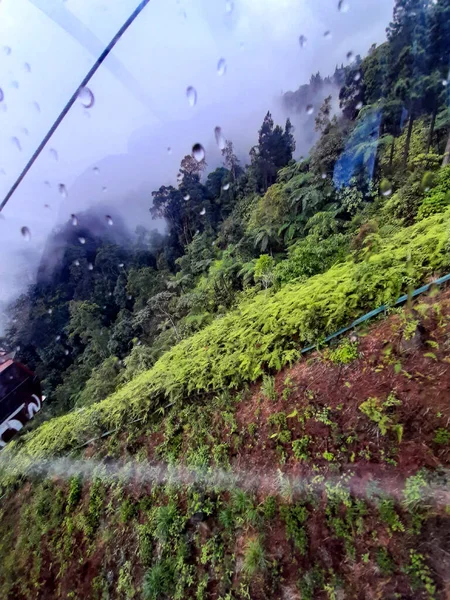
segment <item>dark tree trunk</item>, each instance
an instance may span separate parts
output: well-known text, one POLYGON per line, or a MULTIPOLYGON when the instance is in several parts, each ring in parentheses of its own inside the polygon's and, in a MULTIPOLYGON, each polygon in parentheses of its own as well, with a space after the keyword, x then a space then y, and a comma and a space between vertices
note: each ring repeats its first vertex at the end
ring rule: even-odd
POLYGON ((449 132, 443 161, 442 166, 446 166, 450 164, 450 132, 449 132))
POLYGON ((403 168, 406 172, 408 160, 411 140, 414 118, 412 112, 411 112, 409 120, 407 134, 405 144, 403 159, 403 168))
POLYGON ((437 110, 436 108, 433 112, 432 119, 430 126, 428 138, 427 143, 426 154, 428 154, 430 150, 432 144, 432 140, 434 132, 437 114, 437 110))
POLYGON ((390 154, 389 161, 389 171, 392 172, 393 163, 395 147, 395 139, 393 136, 393 141, 392 141, 390 154))

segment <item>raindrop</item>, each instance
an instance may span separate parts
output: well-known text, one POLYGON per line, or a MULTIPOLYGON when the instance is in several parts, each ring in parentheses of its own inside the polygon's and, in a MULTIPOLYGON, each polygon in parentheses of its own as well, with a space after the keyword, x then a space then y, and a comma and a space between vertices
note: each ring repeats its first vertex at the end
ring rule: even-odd
POLYGON ((202 145, 198 143, 196 143, 192 148, 192 153, 194 157, 197 162, 201 162, 205 157, 205 153, 204 149, 202 145))
POLYGON ((111 216, 110 215, 106 215, 105 218, 108 225, 111 226, 113 225, 113 220, 111 216))
POLYGON ((68 194, 66 187, 63 183, 60 183, 58 186, 58 190, 60 194, 64 199, 67 198, 68 194))
POLYGON ((231 0, 227 0, 225 4, 225 10, 227 14, 231 14, 232 13, 234 8, 234 4, 231 0))
POLYGON ((23 150, 22 149, 20 141, 17 137, 16 138, 15 136, 11 138, 12 143, 16 146, 19 151, 23 150))
POLYGON ((185 201, 189 201, 190 200, 190 196, 191 195, 187 194, 183 196, 183 198, 185 201))
POLYGON ((95 268, 94 267, 92 263, 88 263, 88 270, 91 271, 95 268))
POLYGON ((224 149, 226 144, 224 136, 223 136, 221 128, 217 125, 214 130, 216 142, 220 150, 224 149))
POLYGON ((224 184, 222 189, 225 191, 229 190, 230 186, 230 183, 226 183, 225 186, 224 184))
POLYGON ((442 80, 442 84, 445 88, 447 86, 449 82, 447 81, 449 80, 444 79, 442 80))
POLYGON ((26 241, 30 241, 31 237, 31 233, 28 227, 24 226, 21 229, 21 233, 23 237, 26 241))
POLYGON ((86 87, 81 87, 78 92, 78 98, 80 102, 84 108, 90 108, 94 106, 95 100, 94 96, 92 92, 89 88, 85 86, 86 87))
POLYGON ((206 214, 206 210, 204 207, 200 212, 199 214, 203 216, 204 215, 206 214))
POLYGON ((299 38, 299 44, 301 48, 303 48, 305 47, 307 43, 307 39, 304 35, 300 35, 299 38))
POLYGON ((218 61, 217 68, 217 73, 219 76, 223 76, 226 72, 227 67, 226 62, 224 58, 222 58, 218 61))
POLYGON ((50 209, 50 205, 48 204, 44 204, 44 208, 46 209, 50 209))
POLYGON ((186 96, 191 107, 195 106, 197 101, 197 93, 194 87, 190 86, 186 89, 186 96))
POLYGON ((0 101, 1 103, 4 99, 4 94, 2 89, 0 87, 0 101))
POLYGON ((39 113, 41 112, 41 109, 39 103, 35 101, 34 103, 33 101, 33 105, 36 111, 39 113))
POLYGON ((45 180, 44 183, 45 186, 49 188, 51 188, 51 183, 47 180, 45 180))
POLYGON ((331 39, 332 35, 331 36, 331 32, 332 31, 328 30, 324 32, 324 38, 328 40, 331 39))
POLYGON ((93 168, 93 171, 95 175, 98 175, 99 173, 99 169, 97 166, 93 168))
POLYGON ((133 295, 129 295, 127 298, 128 300, 132 300, 133 297, 131 296, 133 295))
POLYGON ((60 341, 61 337, 60 335, 57 335, 55 339, 57 342, 60 341))
POLYGON ((385 178, 381 181, 380 186, 380 190, 383 196, 387 197, 391 195, 392 193, 392 185, 390 181, 385 178))
POLYGON ((357 82, 361 79, 361 72, 357 71, 354 77, 354 81, 357 82))
POLYGON ((56 161, 58 160, 58 155, 57 151, 53 148, 52 147, 49 151, 49 154, 52 159, 56 161))
POLYGON ((361 110, 363 107, 363 103, 364 102, 360 101, 356 104, 356 107, 354 107, 358 110, 361 110))
POLYGON ((345 1, 347 0, 339 0, 338 5, 338 10, 343 13, 347 13, 349 10, 349 4, 345 1))
POLYGON ((4 52, 8 57, 11 53, 11 48, 8 46, 4 46, 3 49, 4 52))
POLYGON ((80 263, 78 259, 76 259, 73 264, 78 267, 79 265, 80 267, 80 263))
POLYGON ((24 134, 24 135, 28 136, 29 134, 29 130, 27 128, 23 127, 22 130, 22 131, 24 134))
POLYGON ((48 311, 47 311, 49 315, 51 315, 53 311, 53 309, 49 308, 48 311))
POLYGON ((19 85, 18 81, 15 80, 11 82, 11 87, 12 87, 16 89, 20 88, 19 87, 19 85))
POLYGON ((86 243, 86 239, 83 237, 79 237, 78 240, 80 243, 80 244, 84 245, 86 243))
POLYGON ((119 268, 123 268, 124 267, 124 263, 119 263, 118 267, 119 265, 119 268))
POLYGON ((168 154, 172 154, 172 150, 171 147, 168 147, 167 150, 168 154))
POLYGON ((308 115, 312 115, 314 111, 314 106, 312 104, 308 104, 306 108, 306 111, 308 115))
POLYGON ((77 226, 78 224, 78 219, 76 215, 75 214, 71 214, 71 221, 73 226, 77 226))
POLYGON ((64 353, 66 356, 69 355, 69 350, 67 349, 65 349, 64 353))
POLYGON ((102 187, 102 192, 106 193, 105 192, 107 191, 107 187, 105 186, 102 187))
POLYGON ((324 171, 321 175, 322 180, 323 179, 326 179, 327 177, 327 175, 324 171))
POLYGON ((24 70, 29 73, 31 72, 31 67, 29 63, 25 62, 24 65, 24 70))
POLYGON ((347 60, 352 63, 354 56, 352 51, 348 51, 346 55, 347 60))

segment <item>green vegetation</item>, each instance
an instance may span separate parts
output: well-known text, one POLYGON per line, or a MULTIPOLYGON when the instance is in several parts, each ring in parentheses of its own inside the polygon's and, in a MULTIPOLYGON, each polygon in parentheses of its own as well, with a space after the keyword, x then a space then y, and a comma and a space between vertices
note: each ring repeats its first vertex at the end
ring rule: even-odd
POLYGON ((177 186, 162 186, 153 192, 152 216, 166 221, 167 235, 139 227, 132 239, 116 219, 114 242, 84 214, 75 235, 71 222, 59 233, 66 241, 59 267, 10 306, 11 322, 2 344, 20 348, 19 357, 40 375, 48 400, 43 411, 2 453, 0 523, 1 598, 66 597, 225 600, 295 597, 339 599, 357 594, 378 597, 440 598, 448 586, 433 550, 448 531, 447 479, 450 414, 435 385, 441 379, 446 394, 450 311, 446 293, 392 311, 396 298, 450 270, 450 121, 447 90, 450 5, 448 1, 397 0, 386 42, 323 80, 320 74, 283 99, 292 109, 304 111, 314 96, 324 100, 314 113, 318 138, 307 157, 295 162, 291 121, 278 126, 267 112, 247 166, 242 166, 229 139, 222 150, 223 165, 206 174, 206 163, 186 155, 181 161, 177 186), (379 305, 386 305, 386 318, 371 337, 371 326, 325 350, 323 339, 379 305), (83 478, 52 471, 53 461, 61 455, 87 465, 83 478), (340 113, 334 116, 331 86, 339 86, 340 113), (303 360, 302 350, 313 343, 321 350, 303 360))

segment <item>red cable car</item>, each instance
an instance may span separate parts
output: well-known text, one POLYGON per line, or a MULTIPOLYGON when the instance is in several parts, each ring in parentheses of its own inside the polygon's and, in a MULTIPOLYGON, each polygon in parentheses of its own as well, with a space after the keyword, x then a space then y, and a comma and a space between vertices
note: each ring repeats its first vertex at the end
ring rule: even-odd
POLYGON ((43 400, 39 378, 23 364, 14 359, 14 354, 5 352, 0 350, 0 449, 4 447, 17 432, 41 409, 43 400))

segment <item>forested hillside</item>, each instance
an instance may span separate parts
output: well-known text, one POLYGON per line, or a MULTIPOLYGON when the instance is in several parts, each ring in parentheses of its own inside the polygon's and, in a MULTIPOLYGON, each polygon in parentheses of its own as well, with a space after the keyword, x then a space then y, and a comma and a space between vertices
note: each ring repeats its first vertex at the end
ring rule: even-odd
POLYGON ((360 330, 336 347, 324 348, 322 339, 379 305, 393 306, 398 297, 450 271, 450 0, 397 0, 385 44, 370 49, 366 57, 352 57, 330 77, 312 76, 310 83, 284 96, 285 105, 313 119, 318 137, 307 158, 294 161, 295 143, 290 119, 279 126, 267 112, 246 166, 238 160, 233 142, 215 130, 224 165, 209 172, 204 149, 197 144, 181 161, 176 186, 162 186, 148 198, 149 218, 130 238, 115 215, 77 214, 51 239, 36 283, 10 307, 10 323, 3 343, 40 375, 47 398, 44 409, 1 454, 0 595, 5 598, 256 598, 446 598, 450 592, 448 467, 450 456, 449 304, 447 292, 433 292, 367 329, 360 330), (319 351, 301 360, 301 350, 314 343, 319 351), (335 111, 330 92, 339 88, 340 111, 335 111), (164 219, 166 231, 153 230, 151 219, 164 219))

